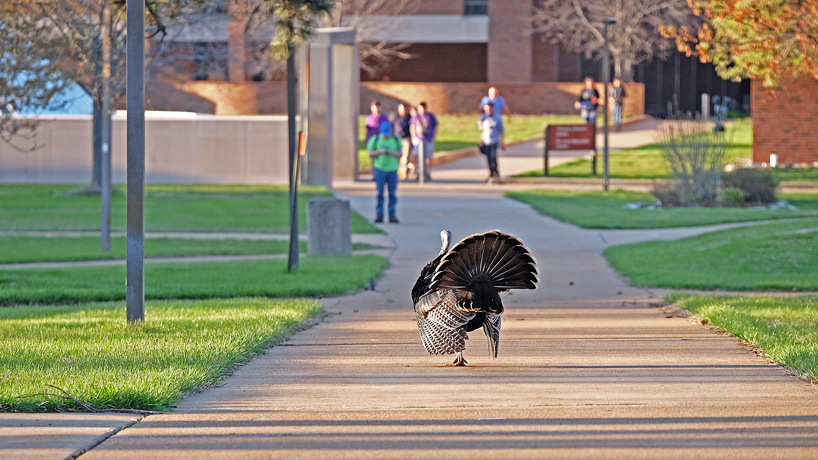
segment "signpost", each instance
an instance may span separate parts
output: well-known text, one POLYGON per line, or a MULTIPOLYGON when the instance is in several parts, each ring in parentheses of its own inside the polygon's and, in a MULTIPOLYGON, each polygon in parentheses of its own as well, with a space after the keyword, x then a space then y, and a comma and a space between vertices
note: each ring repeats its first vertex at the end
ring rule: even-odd
POLYGON ((592 150, 594 154, 592 174, 596 175, 596 128, 594 124, 583 124, 579 125, 551 125, 547 126, 545 131, 544 162, 544 176, 548 176, 548 160, 550 151, 587 150, 592 150))

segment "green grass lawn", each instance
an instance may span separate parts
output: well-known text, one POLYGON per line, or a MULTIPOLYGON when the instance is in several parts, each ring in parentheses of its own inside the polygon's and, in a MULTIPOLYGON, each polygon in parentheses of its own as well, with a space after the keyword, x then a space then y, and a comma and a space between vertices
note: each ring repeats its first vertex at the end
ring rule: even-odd
MULTIPOLYGON (((617 150, 609 152, 609 173, 611 178, 624 179, 667 179, 671 177, 670 172, 664 160, 658 142, 630 149, 617 150)), ((752 120, 748 118, 734 121, 726 130, 726 138, 729 146, 724 159, 725 164, 733 162, 738 158, 752 158, 752 120)), ((580 158, 549 168, 549 175, 553 177, 563 177, 582 178, 601 177, 603 169, 601 146, 597 164, 597 176, 591 176, 592 169, 591 161, 580 158)), ((818 181, 818 168, 796 169, 777 169, 773 170, 777 178, 782 181, 818 181)), ((537 177, 542 176, 544 170, 538 169, 521 174, 522 177, 537 177)))
MULTIPOLYGON (((126 254, 126 241, 124 237, 112 237, 111 242, 111 251, 103 252, 100 248, 100 237, 6 237, 0 236, 0 264, 55 261, 123 259, 126 254)), ((267 241, 230 239, 220 240, 214 239, 210 240, 171 238, 152 238, 145 241, 145 257, 204 255, 230 255, 287 253, 289 243, 285 240, 281 241, 277 240, 267 241)), ((301 251, 306 251, 307 247, 305 242, 300 242, 301 251)))
POLYGON ((293 330, 304 321, 322 311, 320 303, 314 300, 276 300, 253 298, 236 298, 227 300, 169 301, 148 302, 146 306, 146 322, 139 325, 126 325, 124 303, 85 304, 76 306, 0 308, 0 411, 27 412, 83 410, 79 405, 66 399, 43 396, 47 384, 59 387, 78 399, 98 408, 126 408, 148 410, 169 410, 178 399, 187 394, 213 385, 230 374, 237 364, 246 361, 293 330))
MULTIPOLYGON (((147 185, 145 201, 145 231, 226 232, 289 233, 289 202, 287 186, 239 185, 147 185)), ((0 184, 0 231, 33 230, 99 230, 100 198, 70 194, 78 186, 67 184, 0 184)), ((322 187, 301 187, 299 197, 299 225, 302 233, 306 233, 305 205, 311 198, 333 196, 328 190, 322 187)), ((116 193, 112 201, 112 229, 121 231, 125 229, 126 210, 124 193, 116 193)), ((383 233, 353 210, 352 215, 352 233, 383 233)))
MULTIPOLYGON (((126 241, 124 237, 115 237, 111 239, 111 251, 103 252, 100 248, 100 237, 8 237, 0 236, 0 264, 115 259, 124 259, 126 255, 126 241)), ((169 238, 148 238, 145 244, 145 257, 157 257, 209 255, 286 254, 290 243, 286 240, 198 239, 169 238)), ((375 246, 363 243, 353 243, 353 250, 373 249, 375 246)), ((301 253, 307 253, 307 242, 301 241, 299 245, 301 253)))
MULTIPOLYGON (((480 132, 476 129, 480 114, 461 115, 437 115, 439 126, 435 147, 435 151, 448 151, 477 146, 480 132)), ((544 125, 549 124, 567 124, 583 122, 580 116, 558 115, 513 115, 510 122, 504 119, 506 132, 505 141, 523 140, 544 135, 544 125)), ((365 132, 365 115, 359 119, 359 168, 364 169, 371 168, 371 161, 364 146, 365 132)))
POLYGON ((818 297, 740 297, 718 298, 706 296, 693 296, 681 294, 669 295, 666 300, 688 310, 719 328, 736 336, 762 351, 766 356, 784 366, 797 372, 803 377, 814 381, 818 380, 818 309, 818 297))
POLYGON ((729 229, 671 241, 653 241, 610 247, 604 253, 611 265, 636 286, 700 289, 749 290, 818 290, 818 218, 788 222, 776 223, 729 229))
MULTIPOLYGON (((297 297, 341 294, 367 286, 371 278, 377 279, 388 262, 385 258, 374 255, 356 255, 332 257, 302 257, 299 271, 291 273, 286 272, 287 259, 222 262, 180 263, 145 263, 146 299, 197 299, 251 296, 274 297, 297 297)), ((68 268, 0 270, 0 306, 35 304, 43 305, 100 301, 116 301, 125 299, 125 266, 73 267, 68 268)))
POLYGON ((649 210, 645 209, 628 209, 623 206, 633 202, 657 202, 656 198, 648 193, 631 192, 620 190, 606 192, 602 191, 579 192, 555 190, 534 190, 523 192, 509 192, 506 196, 531 205, 538 212, 584 228, 615 229, 634 229, 684 227, 725 223, 812 216, 818 215, 818 195, 798 194, 781 194, 781 198, 789 200, 798 210, 778 210, 743 208, 676 208, 649 210))

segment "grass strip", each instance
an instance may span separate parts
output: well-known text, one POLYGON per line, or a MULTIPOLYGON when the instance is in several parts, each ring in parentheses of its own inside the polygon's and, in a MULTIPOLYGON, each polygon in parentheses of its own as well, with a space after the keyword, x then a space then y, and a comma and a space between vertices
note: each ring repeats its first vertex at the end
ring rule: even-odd
MULTIPOLYGON (((609 152, 609 173, 611 178, 620 179, 669 179, 671 174, 657 142, 634 148, 616 150, 609 152)), ((725 138, 729 148, 725 154, 724 163, 732 163, 738 158, 753 158, 753 137, 752 120, 748 118, 735 121, 727 127, 725 138)), ((602 177, 602 154, 600 146, 596 176, 591 175, 591 161, 580 158, 549 168, 549 175, 553 177, 587 178, 602 177)), ((818 168, 781 169, 777 168, 773 170, 777 179, 781 181, 818 181, 818 168)), ((542 168, 521 174, 522 177, 540 177, 543 173, 542 168)))
MULTIPOLYGON (((100 237, 0 237, 0 264, 37 262, 121 259, 126 255, 126 237, 111 237, 111 251, 105 253, 100 249, 100 237)), ((145 240, 145 257, 156 257, 202 255, 230 255, 287 253, 289 244, 287 240, 266 240, 212 239, 151 238, 145 240)), ((301 251, 306 251, 306 242, 300 242, 301 251)))
POLYGON ((806 297, 742 296, 723 298, 696 295, 672 294, 666 300, 693 313, 717 327, 741 339, 763 352, 765 356, 813 381, 818 379, 818 297, 812 296, 806 297))
POLYGON ((145 324, 131 325, 126 324, 124 302, 57 307, 17 307, 0 309, 0 411, 29 412, 82 410, 75 402, 56 398, 43 398, 44 384, 50 384, 62 388, 76 398, 98 408, 122 408, 166 411, 182 396, 214 385, 231 372, 237 364, 248 360, 295 329, 299 324, 322 311, 320 303, 314 300, 300 299, 275 300, 254 298, 236 298, 225 300, 147 302, 145 324))
POLYGON ((818 195, 800 194, 781 194, 781 198, 786 199, 799 209, 796 210, 772 210, 765 208, 701 208, 629 209, 624 207, 627 203, 640 202, 656 203, 657 199, 648 193, 631 192, 622 190, 608 191, 591 191, 583 192, 556 190, 533 190, 522 192, 509 192, 506 196, 530 205, 540 213, 584 228, 605 229, 638 229, 684 227, 751 221, 806 217, 818 215, 818 195))
MULTIPOLYGON (((111 242, 111 251, 105 253, 100 249, 100 237, 18 237, 0 237, 0 264, 119 259, 124 259, 126 255, 126 237, 112 237, 111 242)), ((211 255, 286 254, 290 243, 286 240, 209 239, 160 238, 150 238, 145 240, 145 257, 161 257, 211 255)), ((353 250, 372 249, 376 246, 364 243, 353 243, 353 250)), ((299 245, 301 253, 308 251, 307 242, 301 241, 299 245)))
MULTIPOLYGON (((287 186, 240 185, 171 185, 156 184, 146 186, 145 207, 145 231, 188 232, 249 232, 287 234, 289 230, 289 198, 287 186)), ((99 229, 100 197, 86 196, 70 193, 78 188, 76 184, 0 184, 0 231, 91 231, 99 229)), ((333 196, 325 187, 300 187, 299 200, 299 227, 302 233, 307 233, 305 207, 309 199, 333 196)), ((112 196, 112 230, 125 231, 126 201, 123 191, 112 196)), ((353 210, 351 217, 353 233, 384 233, 359 214, 353 210)))
MULTIPOLYGON (((437 115, 439 126, 435 144, 435 151, 448 151, 471 147, 477 147, 480 133, 477 129, 477 122, 480 117, 476 101, 474 114, 451 114, 437 115)), ((514 115, 510 121, 504 117, 505 131, 505 138, 506 142, 529 139, 533 137, 544 136, 544 125, 549 124, 559 124, 584 123, 580 116, 556 115, 514 115)), ((359 168, 364 169, 371 168, 372 164, 365 148, 364 141, 366 132, 364 115, 359 119, 359 168)))
MULTIPOLYGON (((299 270, 292 273, 286 271, 287 259, 281 259, 228 262, 172 263, 151 264, 148 260, 145 266, 146 299, 195 299, 245 297, 303 297, 341 294, 367 286, 371 278, 377 279, 388 261, 384 258, 374 255, 329 257, 302 257, 299 270)), ((59 304, 99 301, 116 301, 125 299, 125 266, 104 267, 79 267, 44 269, 0 270, 0 305, 59 304)))
POLYGON ((636 286, 701 289, 750 290, 818 290, 818 219, 809 219, 802 221, 767 224, 729 229, 671 241, 653 241, 610 247, 604 253, 610 264, 636 286))

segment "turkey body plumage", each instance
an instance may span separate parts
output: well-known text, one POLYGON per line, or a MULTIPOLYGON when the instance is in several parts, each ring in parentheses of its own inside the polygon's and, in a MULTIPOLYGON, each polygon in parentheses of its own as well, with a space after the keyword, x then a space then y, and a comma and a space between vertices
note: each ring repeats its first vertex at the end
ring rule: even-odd
POLYGON ((466 365, 462 355, 470 332, 482 327, 486 335, 492 359, 498 356, 501 318, 504 308, 499 293, 512 289, 535 289, 537 281, 536 262, 522 242, 513 235, 496 230, 470 236, 460 241, 450 250, 451 233, 445 230, 441 233, 442 247, 439 255, 422 269, 419 277, 412 290, 412 295, 419 333, 425 349, 431 354, 458 354, 452 365, 466 365))

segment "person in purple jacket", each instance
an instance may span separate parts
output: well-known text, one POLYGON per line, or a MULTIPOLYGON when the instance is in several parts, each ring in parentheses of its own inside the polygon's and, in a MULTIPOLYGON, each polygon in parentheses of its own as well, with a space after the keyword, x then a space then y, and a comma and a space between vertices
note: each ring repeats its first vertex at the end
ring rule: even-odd
POLYGON ((419 147, 423 148, 425 163, 425 180, 431 180, 431 172, 432 160, 434 153, 434 142, 438 126, 438 121, 434 114, 427 111, 427 102, 421 102, 417 108, 417 114, 412 119, 410 123, 412 130, 419 142, 419 147))
POLYGON ((367 143, 372 136, 380 133, 380 127, 383 122, 389 122, 387 116, 382 113, 380 102, 373 100, 370 105, 371 113, 367 116, 365 121, 366 131, 366 137, 365 142, 367 143))

